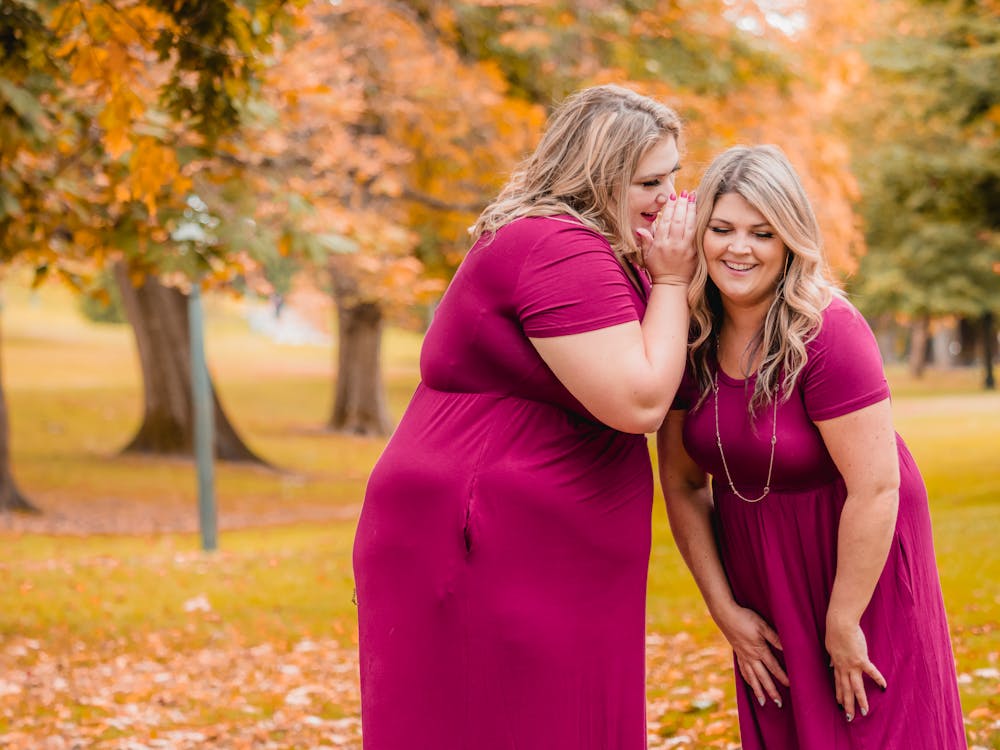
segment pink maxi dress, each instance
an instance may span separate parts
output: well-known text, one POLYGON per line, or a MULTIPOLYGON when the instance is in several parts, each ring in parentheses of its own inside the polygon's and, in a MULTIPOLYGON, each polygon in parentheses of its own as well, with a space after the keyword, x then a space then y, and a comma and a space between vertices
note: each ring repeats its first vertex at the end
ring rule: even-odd
MULTIPOLYGON (((684 444, 689 454, 712 477, 719 545, 733 593, 739 603, 756 611, 777 630, 784 650, 777 653, 791 683, 790 689, 777 684, 784 705, 780 708, 770 701, 761 707, 737 670, 737 698, 743 750, 965 750, 966 744, 956 673, 934 554, 927 494, 919 472, 902 439, 897 436, 901 481, 898 519, 887 563, 861 621, 871 659, 888 681, 885 692, 865 677, 870 714, 848 723, 836 700, 829 658, 824 646, 826 613, 837 563, 838 526, 847 490, 813 422, 842 416, 890 396, 876 342, 864 318, 846 301, 835 298, 823 314, 821 332, 807 348, 808 362, 789 401, 779 406, 771 492, 757 504, 744 501, 730 491, 716 442, 714 400, 712 394, 685 419, 684 444)), ((751 428, 747 407, 754 381, 737 380, 719 372, 719 434, 733 481, 744 497, 757 498, 766 483, 771 444, 773 409, 761 408, 751 428)), ((678 395, 678 406, 696 404, 698 396, 689 370, 678 395)))
POLYGON ((620 433, 596 421, 555 378, 527 338, 574 334, 642 319, 648 286, 635 290, 605 239, 566 217, 522 218, 501 229, 491 243, 479 241, 464 260, 436 312, 421 352, 421 382, 369 480, 353 549, 359 620, 363 739, 366 750, 641 750, 645 747, 644 684, 644 604, 650 545, 652 475, 645 436, 620 433))

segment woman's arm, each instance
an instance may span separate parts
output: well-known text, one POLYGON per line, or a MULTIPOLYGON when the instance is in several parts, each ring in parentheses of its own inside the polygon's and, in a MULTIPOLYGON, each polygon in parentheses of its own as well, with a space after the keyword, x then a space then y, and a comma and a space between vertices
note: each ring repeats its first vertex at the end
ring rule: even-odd
POLYGON ((631 433, 651 433, 660 426, 678 387, 684 370, 689 319, 687 287, 695 267, 694 232, 695 202, 675 197, 663 210, 664 216, 655 234, 644 236, 646 263, 654 281, 642 323, 630 322, 579 334, 530 339, 541 357, 570 393, 598 419, 612 428, 631 433))
POLYGON ((658 433, 657 439, 660 475, 671 529, 678 548, 693 576, 713 618, 735 651, 740 672, 762 706, 769 696, 780 708, 781 700, 773 679, 788 687, 788 678, 771 649, 781 647, 777 633, 755 612, 739 605, 734 599, 720 558, 712 523, 713 503, 706 476, 688 455, 682 443, 682 427, 686 412, 671 410, 658 433))
POLYGON ((885 689, 885 679, 868 657, 866 641, 859 621, 868 604, 886 561, 895 529, 899 498, 899 472, 898 455, 890 401, 885 400, 840 417, 816 422, 828 451, 845 481, 847 494, 838 529, 837 568, 826 620, 826 645, 833 666, 837 699, 841 704, 849 721, 853 719, 856 704, 863 716, 869 711, 863 679, 865 673, 885 689))

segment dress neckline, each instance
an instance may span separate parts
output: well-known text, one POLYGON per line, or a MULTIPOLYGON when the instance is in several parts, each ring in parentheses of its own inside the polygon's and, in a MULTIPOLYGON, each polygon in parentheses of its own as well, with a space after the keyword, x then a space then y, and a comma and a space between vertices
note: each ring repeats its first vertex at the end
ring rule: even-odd
POLYGON ((753 383, 757 377, 757 372, 753 373, 747 378, 737 378, 729 375, 716 363, 715 369, 718 374, 718 382, 725 385, 741 387, 748 383, 753 383))

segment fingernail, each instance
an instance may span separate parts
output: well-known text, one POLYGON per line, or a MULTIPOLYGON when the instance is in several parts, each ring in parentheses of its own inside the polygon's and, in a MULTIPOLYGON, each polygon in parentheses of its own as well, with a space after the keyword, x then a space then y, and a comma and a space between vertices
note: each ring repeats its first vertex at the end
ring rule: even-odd
POLYGON ((860 711, 862 717, 866 717, 868 714, 868 709, 866 708, 861 708, 860 711))
POLYGON ((670 200, 676 200, 677 198, 676 194, 672 193, 670 195, 670 200))
POLYGON ((692 191, 688 196, 688 201, 691 202, 695 202, 696 200, 696 192, 692 191))
POLYGON ((682 190, 680 196, 682 198, 684 198, 688 195, 686 190, 682 190))
POLYGON ((846 720, 848 723, 852 722, 853 718, 853 714, 848 713, 847 715, 846 713, 846 720))
POLYGON ((779 709, 782 707, 782 702, 780 698, 779 699, 775 699, 774 701, 776 705, 779 709))
POLYGON ((764 697, 760 697, 759 696, 758 701, 761 707, 765 706, 766 702, 765 698, 764 697))

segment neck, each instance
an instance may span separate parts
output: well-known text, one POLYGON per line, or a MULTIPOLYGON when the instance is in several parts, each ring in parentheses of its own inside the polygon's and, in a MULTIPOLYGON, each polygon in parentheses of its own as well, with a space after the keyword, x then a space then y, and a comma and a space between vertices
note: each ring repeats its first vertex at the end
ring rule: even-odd
POLYGON ((752 344, 761 331, 768 309, 767 305, 757 306, 753 308, 735 307, 724 304, 721 330, 717 331, 719 346, 717 354, 720 366, 728 373, 745 377, 749 376, 759 365, 760 351, 751 352, 752 344))
POLYGON ((728 305, 723 301, 722 328, 727 329, 727 334, 741 340, 749 340, 760 331, 764 323, 770 305, 770 301, 751 308, 728 305))

